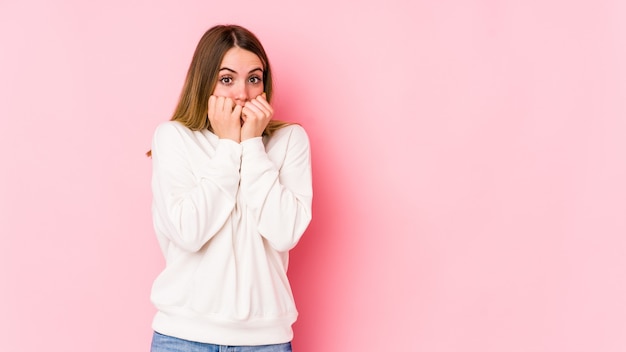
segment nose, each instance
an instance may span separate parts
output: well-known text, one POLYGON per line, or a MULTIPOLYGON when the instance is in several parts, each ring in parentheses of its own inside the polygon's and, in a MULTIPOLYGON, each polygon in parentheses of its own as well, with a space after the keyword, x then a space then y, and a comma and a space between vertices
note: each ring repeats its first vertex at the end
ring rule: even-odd
POLYGON ((238 105, 243 106, 248 100, 248 92, 245 83, 238 83, 234 88, 233 93, 233 97, 235 101, 238 105))

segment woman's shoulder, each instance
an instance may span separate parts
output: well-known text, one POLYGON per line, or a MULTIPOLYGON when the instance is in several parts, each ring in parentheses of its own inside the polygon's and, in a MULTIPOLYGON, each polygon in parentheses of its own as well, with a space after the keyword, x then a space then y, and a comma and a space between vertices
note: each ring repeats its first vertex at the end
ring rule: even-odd
POLYGON ((297 123, 289 123, 274 132, 273 138, 292 138, 294 137, 299 138, 303 138, 308 139, 307 133, 304 127, 297 123))
POLYGON ((155 129, 153 136, 153 144, 173 146, 174 145, 186 145, 193 141, 193 131, 179 122, 175 121, 166 121, 158 124, 155 129))
POLYGON ((178 137, 186 135, 192 135, 193 131, 181 123, 177 121, 173 121, 169 121, 161 122, 156 126, 154 134, 155 138, 162 137, 171 137, 178 136, 178 137))
POLYGON ((267 146, 282 146, 287 149, 296 148, 308 148, 309 143, 309 139, 307 133, 305 129, 302 125, 295 123, 291 123, 286 125, 275 131, 267 143, 267 146))
POLYGON ((155 134, 164 133, 177 133, 191 131, 185 126, 177 121, 173 121, 169 120, 171 121, 165 121, 158 124, 155 129, 155 134))

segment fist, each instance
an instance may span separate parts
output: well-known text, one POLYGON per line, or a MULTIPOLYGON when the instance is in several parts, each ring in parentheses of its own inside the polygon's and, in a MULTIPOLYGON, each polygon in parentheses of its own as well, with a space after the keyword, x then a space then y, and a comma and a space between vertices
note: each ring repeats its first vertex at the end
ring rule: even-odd
POLYGON ((269 103, 267 102, 265 93, 264 93, 245 103, 241 113, 241 118, 243 122, 241 129, 241 141, 248 139, 262 136, 262 134, 269 122, 273 116, 273 109, 269 103))
POLYGON ((236 104, 231 98, 211 95, 209 98, 208 111, 208 118, 214 134, 215 134, 221 139, 230 139, 240 143, 241 137, 241 125, 242 111, 243 107, 236 104))

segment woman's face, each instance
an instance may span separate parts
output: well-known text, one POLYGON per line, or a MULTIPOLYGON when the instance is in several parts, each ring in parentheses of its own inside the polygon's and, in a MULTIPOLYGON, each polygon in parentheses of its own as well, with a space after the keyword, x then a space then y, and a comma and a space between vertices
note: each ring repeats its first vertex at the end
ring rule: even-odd
POLYGON ((218 80, 213 95, 227 97, 233 99, 236 104, 243 106, 246 102, 251 100, 262 94, 264 90, 263 79, 263 66, 261 61, 258 56, 251 52, 238 47, 234 47, 227 51, 221 63, 218 75, 218 80))

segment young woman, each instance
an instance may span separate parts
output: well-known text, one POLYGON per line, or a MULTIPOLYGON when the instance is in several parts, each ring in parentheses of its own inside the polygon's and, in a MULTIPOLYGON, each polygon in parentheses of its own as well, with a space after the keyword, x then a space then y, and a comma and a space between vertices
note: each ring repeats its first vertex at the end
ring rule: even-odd
POLYGON ((273 120, 271 68, 266 53, 255 35, 240 26, 220 25, 209 29, 201 39, 195 51, 178 104, 171 120, 157 126, 152 143, 153 175, 152 179, 154 228, 166 262, 165 268, 154 282, 151 299, 158 311, 153 321, 152 352, 175 351, 291 351, 292 328, 297 312, 287 277, 288 253, 295 246, 311 220, 312 187, 309 139, 301 126, 273 120))

